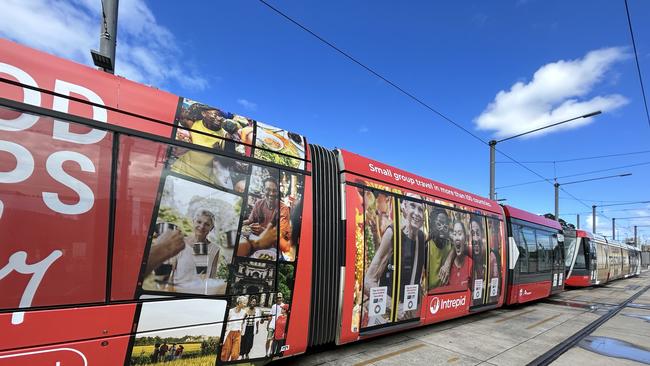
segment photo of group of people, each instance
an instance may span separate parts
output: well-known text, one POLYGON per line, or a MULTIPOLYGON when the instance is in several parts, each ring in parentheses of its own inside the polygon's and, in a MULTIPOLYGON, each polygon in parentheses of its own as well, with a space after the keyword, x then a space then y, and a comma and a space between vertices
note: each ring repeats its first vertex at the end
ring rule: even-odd
POLYGON ((428 291, 434 293, 464 291, 469 287, 472 291, 470 306, 477 306, 495 302, 498 298, 501 273, 501 256, 499 243, 500 233, 500 221, 492 218, 447 209, 440 207, 431 207, 429 218, 431 232, 429 246, 429 272, 428 291))
MULTIPOLYGON (((357 260, 363 259, 357 263, 363 279, 362 286, 355 290, 355 307, 353 311, 353 332, 358 325, 361 329, 418 318, 424 294, 445 293, 472 290, 471 307, 496 302, 499 295, 501 279, 501 255, 500 250, 501 222, 497 219, 425 202, 423 197, 413 194, 398 196, 381 190, 367 189, 358 189, 358 195, 352 204, 358 201, 358 211, 364 215, 356 215, 357 260)), ((355 282, 359 280, 355 274, 355 282)))
MULTIPOLYGON (((366 190, 364 194, 365 220, 365 244, 366 262, 363 287, 363 313, 361 323, 362 328, 377 326, 391 322, 398 322, 418 318, 422 300, 425 275, 426 247, 426 234, 424 230, 425 214, 425 205, 419 201, 407 199, 396 200, 391 196, 379 191, 366 190), (395 208, 399 210, 398 221, 395 222, 395 208), (398 258, 393 254, 398 253, 398 258)), ((422 199, 413 194, 413 199, 422 199)))
POLYGON ((430 233, 428 239, 429 245, 428 249, 429 255, 428 291, 437 293, 467 290, 470 277, 470 271, 471 261, 469 249, 469 214, 462 212, 448 209, 438 206, 428 206, 428 215, 430 233))
POLYGON ((242 295, 232 298, 227 321, 224 331, 224 336, 220 352, 220 361, 229 362, 265 358, 281 354, 285 343, 288 319, 290 311, 290 298, 286 298, 282 291, 275 293, 266 293, 255 295, 242 295))
POLYGON ((211 366, 215 364, 227 305, 226 300, 193 299, 181 300, 146 302, 141 305, 137 331, 127 363, 131 365, 198 365, 211 366))

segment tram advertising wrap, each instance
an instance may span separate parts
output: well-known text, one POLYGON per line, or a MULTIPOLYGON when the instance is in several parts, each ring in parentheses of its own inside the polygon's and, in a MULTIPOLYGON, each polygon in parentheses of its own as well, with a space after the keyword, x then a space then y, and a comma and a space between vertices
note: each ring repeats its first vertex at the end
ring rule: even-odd
MULTIPOLYGON (((0 303, 2 327, 1 350, 21 349, 25 352, 0 352, 0 364, 31 365, 38 362, 84 364, 155 364, 181 357, 207 362, 264 359, 293 350, 287 337, 292 313, 306 315, 308 304, 293 306, 294 286, 301 242, 310 243, 310 227, 301 225, 310 190, 306 160, 307 143, 300 135, 68 62, 1 40, 0 77, 10 82, 1 83, 0 96, 70 116, 67 120, 4 108, 0 112, 0 236, 3 242, 0 257, 0 303), (119 134, 74 122, 76 116, 182 142, 172 145, 125 133, 119 134), (98 338, 103 339, 69 343, 64 347, 29 347, 98 338), (104 305, 117 300, 140 300, 126 305, 104 305), (34 311, 43 307, 55 307, 51 310, 34 311), (40 331, 55 328, 57 333, 40 331)), ((295 353, 304 350, 306 342, 299 340, 293 346, 295 353)), ((294 337, 305 339, 304 331, 294 331, 294 337)))
POLYGON ((581 232, 571 233, 565 262, 564 235, 559 223, 344 150, 333 150, 307 143, 306 137, 214 106, 151 88, 0 39, 0 326, 0 366, 65 365, 262 364, 330 344, 344 344, 517 303, 533 301, 563 291, 565 283, 584 286, 639 274, 638 250, 581 232))

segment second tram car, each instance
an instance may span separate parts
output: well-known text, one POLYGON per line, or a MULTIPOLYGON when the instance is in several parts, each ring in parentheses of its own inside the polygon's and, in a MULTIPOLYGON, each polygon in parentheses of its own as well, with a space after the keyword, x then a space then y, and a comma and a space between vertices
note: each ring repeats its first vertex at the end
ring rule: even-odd
POLYGON ((608 240, 604 237, 584 230, 576 229, 568 229, 564 230, 565 238, 565 259, 566 285, 573 287, 583 287, 595 285, 602 285, 610 281, 640 274, 640 250, 635 246, 608 240))

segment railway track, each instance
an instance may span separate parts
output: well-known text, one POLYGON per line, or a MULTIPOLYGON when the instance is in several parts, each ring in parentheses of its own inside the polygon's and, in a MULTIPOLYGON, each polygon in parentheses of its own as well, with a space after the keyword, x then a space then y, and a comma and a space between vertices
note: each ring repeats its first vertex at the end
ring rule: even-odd
POLYGON ((650 289, 650 285, 643 288, 628 298, 624 301, 608 311, 600 317, 569 337, 565 340, 530 362, 527 366, 542 366, 549 365, 563 354, 568 351, 606 322, 612 318, 649 289, 650 289))

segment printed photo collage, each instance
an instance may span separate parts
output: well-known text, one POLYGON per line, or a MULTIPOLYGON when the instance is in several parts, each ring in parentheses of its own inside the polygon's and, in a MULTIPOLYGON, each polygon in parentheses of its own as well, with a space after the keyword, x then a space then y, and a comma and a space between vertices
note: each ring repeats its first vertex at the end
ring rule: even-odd
MULTIPOLYGON (((219 155, 219 151, 230 150, 244 155, 249 154, 244 147, 235 144, 230 146, 220 138, 233 132, 217 133, 213 136, 185 134, 178 128, 176 138, 216 150, 214 154, 173 146, 169 146, 165 172, 161 180, 158 202, 152 221, 151 233, 142 270, 139 298, 178 296, 194 296, 217 297, 228 300, 228 308, 220 319, 225 325, 217 337, 228 355, 223 362, 265 357, 283 346, 273 347, 283 341, 292 293, 300 238, 304 188, 304 175, 219 155), (246 331, 253 323, 266 338, 263 345, 259 345, 258 337, 246 331), (238 342, 233 332, 238 326, 241 333, 238 342), (278 318, 283 329, 273 328, 278 318)), ((222 127, 229 121, 236 121, 243 130, 258 122, 248 120, 246 127, 241 117, 226 114, 216 109, 204 106, 199 110, 194 102, 182 100, 176 123, 191 124, 192 129, 207 130, 216 128, 209 123, 221 116, 228 116, 222 127)), ((241 137, 248 136, 246 132, 240 132, 241 137)))
POLYGON ((269 125, 244 116, 235 114, 185 98, 181 98, 175 122, 174 136, 176 140, 224 151, 230 153, 248 156, 267 162, 300 170, 305 170, 306 148, 306 140, 304 136, 269 125))
POLYGON ((498 219, 484 216, 482 212, 472 213, 437 204, 433 205, 416 195, 407 193, 406 197, 399 197, 381 190, 358 188, 360 207, 363 213, 362 220, 357 223, 357 246, 363 242, 363 247, 357 249, 357 256, 362 255, 362 261, 356 265, 363 276, 355 275, 360 294, 355 297, 356 304, 353 315, 353 330, 382 326, 388 324, 418 318, 422 298, 425 294, 448 293, 471 289, 473 293, 471 306, 494 303, 498 299, 501 277, 501 256, 499 242, 501 223, 498 219), (397 277, 401 282, 396 285, 397 277))
POLYGON ((131 350, 124 364, 133 365, 205 365, 245 363, 281 356, 285 350, 286 339, 290 316, 294 282, 292 264, 280 264, 280 272, 284 274, 278 292, 233 296, 227 300, 208 298, 177 299, 143 302, 138 308, 136 335, 131 339, 131 350))

